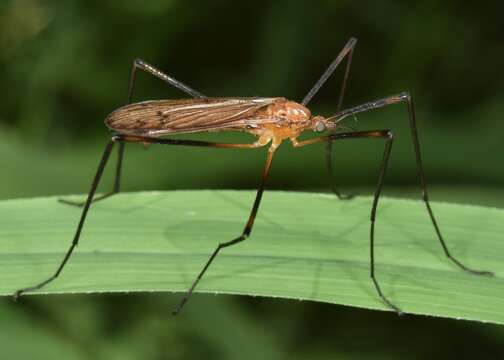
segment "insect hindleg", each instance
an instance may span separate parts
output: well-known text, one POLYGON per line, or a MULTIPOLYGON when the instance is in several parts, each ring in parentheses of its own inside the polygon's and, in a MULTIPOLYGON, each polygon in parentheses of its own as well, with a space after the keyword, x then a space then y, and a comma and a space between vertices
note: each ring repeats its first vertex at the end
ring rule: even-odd
MULTIPOLYGON (((53 275, 47 279, 33 286, 21 289, 15 292, 14 297, 16 299, 26 292, 38 290, 54 280, 59 276, 74 250, 79 241, 82 229, 89 209, 93 199, 109 157, 115 143, 135 142, 142 143, 178 145, 189 146, 226 148, 247 149, 257 148, 264 145, 257 142, 249 144, 236 144, 216 143, 200 141, 169 139, 161 139, 138 136, 115 135, 106 146, 99 165, 86 201, 84 205, 74 238, 69 249, 65 255, 63 260, 53 275)), ((258 191, 258 199, 254 205, 253 216, 247 225, 248 230, 247 237, 250 232, 252 225, 262 192, 262 187, 260 193, 258 191)), ((269 164, 271 163, 271 154, 268 158, 269 164)), ((233 244, 222 245, 222 247, 228 246, 233 244)), ((264 183, 266 174, 263 178, 264 183)))
POLYGON ((382 163, 380 169, 378 181, 374 197, 370 218, 371 223, 370 234, 370 276, 379 295, 386 305, 399 314, 402 314, 401 310, 395 305, 383 294, 375 274, 374 247, 374 228, 376 216, 376 211, 383 184, 383 181, 386 170, 392 147, 393 139, 393 133, 389 130, 376 130, 372 131, 364 131, 333 134, 315 138, 300 142, 294 142, 294 147, 300 147, 311 144, 321 142, 328 142, 345 139, 366 138, 381 138, 386 141, 382 163))
POLYGON ((136 76, 136 70, 137 68, 149 73, 171 85, 187 94, 192 97, 197 98, 202 98, 206 97, 206 96, 178 80, 166 74, 160 70, 141 59, 135 59, 133 62, 130 77, 129 87, 128 94, 128 103, 132 103, 133 92, 136 76))
MULTIPOLYGON (((127 102, 128 104, 132 103, 137 68, 143 70, 164 81, 187 94, 193 97, 205 97, 204 95, 188 86, 180 81, 166 74, 160 70, 144 61, 141 59, 134 59, 131 70, 128 88, 128 95, 127 102)), ((114 184, 112 190, 109 192, 94 198, 93 202, 101 200, 120 192, 122 168, 125 146, 125 142, 120 142, 118 145, 118 156, 114 184)), ((71 205, 82 207, 86 202, 79 202, 62 199, 59 199, 60 202, 71 205)))
POLYGON ((45 280, 33 286, 21 289, 15 292, 14 297, 16 299, 24 293, 31 291, 38 290, 58 277, 62 271, 65 265, 68 261, 78 243, 84 223, 95 193, 112 150, 116 139, 112 138, 106 146, 101 159, 99 165, 86 201, 84 205, 80 219, 72 242, 62 261, 54 274, 45 280))
MULTIPOLYGON (((308 104, 308 103, 316 94, 323 85, 334 72, 343 59, 347 56, 347 62, 339 96, 338 98, 337 109, 339 111, 342 105, 343 99, 345 94, 353 56, 353 51, 357 42, 357 38, 350 38, 345 46, 333 61, 311 89, 302 101, 303 106, 308 104)), ((328 171, 331 189, 340 200, 344 200, 352 198, 355 194, 344 195, 339 191, 335 185, 335 181, 332 166, 332 141, 328 141, 326 144, 326 166, 328 171)))
POLYGON ((355 107, 343 110, 337 113, 335 117, 339 121, 348 116, 358 113, 394 104, 402 103, 406 103, 407 107, 412 140, 415 154, 417 173, 420 183, 422 191, 422 197, 441 246, 442 246, 445 256, 460 268, 467 272, 479 275, 493 275, 493 273, 488 271, 475 270, 467 267, 451 254, 441 233, 430 204, 422 161, 416 121, 416 117, 412 98, 410 94, 406 92, 402 93, 373 101, 362 104, 355 107))

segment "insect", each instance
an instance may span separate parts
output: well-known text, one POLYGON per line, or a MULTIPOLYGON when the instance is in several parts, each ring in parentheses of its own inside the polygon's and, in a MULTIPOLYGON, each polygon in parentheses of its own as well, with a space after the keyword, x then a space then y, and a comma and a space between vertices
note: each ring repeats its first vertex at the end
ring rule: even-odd
MULTIPOLYGON (((269 174, 275 152, 284 140, 288 140, 297 148, 317 143, 326 143, 326 163, 332 178, 332 156, 331 147, 334 141, 364 138, 369 139, 380 139, 384 141, 384 150, 370 217, 370 276, 379 296, 388 307, 401 315, 402 311, 383 294, 375 273, 374 247, 375 243, 374 231, 377 207, 394 138, 392 130, 348 131, 339 122, 355 114, 399 103, 406 104, 416 162, 417 172, 425 204, 439 242, 447 258, 463 270, 477 275, 492 275, 491 272, 470 269, 451 255, 437 223, 430 205, 422 163, 413 102, 411 94, 404 92, 342 110, 341 107, 349 75, 353 53, 357 40, 352 37, 299 104, 281 97, 225 98, 207 97, 140 59, 134 60, 130 76, 128 95, 128 104, 114 111, 106 118, 105 123, 113 134, 105 148, 85 203, 77 203, 61 200, 66 203, 83 207, 82 212, 73 240, 62 261, 52 276, 33 286, 16 291, 13 297, 17 298, 24 293, 39 289, 58 278, 78 243, 88 211, 92 202, 104 199, 120 191, 122 163, 125 143, 135 143, 239 149, 249 149, 268 146, 267 154, 262 176, 250 214, 242 233, 234 239, 219 243, 172 314, 179 313, 210 266, 222 249, 242 242, 250 236, 269 174), (192 98, 175 100, 157 100, 132 103, 134 85, 137 68, 147 72, 186 93, 192 98), (346 57, 347 61, 336 112, 331 117, 313 116, 307 105, 346 57), (218 143, 195 140, 174 139, 170 136, 183 133, 209 132, 211 131, 238 131, 247 132, 256 136, 256 141, 249 143, 218 143), (94 196, 111 152, 118 143, 118 158, 114 185, 112 191, 98 197, 94 196), (305 140, 298 140, 299 135, 306 131, 312 131, 325 134, 305 140)), ((333 186, 334 193, 341 199, 348 198, 344 196, 333 186)))

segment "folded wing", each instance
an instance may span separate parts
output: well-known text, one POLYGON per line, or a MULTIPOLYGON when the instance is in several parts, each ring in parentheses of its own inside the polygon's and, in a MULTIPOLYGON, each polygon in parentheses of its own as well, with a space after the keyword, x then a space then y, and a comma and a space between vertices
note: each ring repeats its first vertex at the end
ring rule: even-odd
POLYGON ((244 131, 255 128, 265 124, 276 121, 259 114, 258 111, 276 102, 287 101, 283 98, 196 98, 194 99, 164 100, 145 101, 124 106, 114 111, 106 118, 105 123, 110 129, 123 134, 131 134, 151 136, 159 136, 180 133, 185 133, 209 131, 222 131, 227 130, 244 131))

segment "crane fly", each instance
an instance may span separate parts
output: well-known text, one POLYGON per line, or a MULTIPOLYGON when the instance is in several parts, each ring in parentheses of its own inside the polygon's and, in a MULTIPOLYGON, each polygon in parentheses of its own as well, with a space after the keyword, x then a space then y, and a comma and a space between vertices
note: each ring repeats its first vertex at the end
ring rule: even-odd
MULTIPOLYGON (((418 176, 425 204, 439 242, 446 257, 465 272, 481 275, 492 275, 491 272, 470 269, 451 254, 441 233, 430 205, 422 163, 413 100, 409 92, 403 92, 343 110, 341 108, 349 74, 353 52, 357 40, 352 37, 300 103, 282 97, 218 98, 207 97, 142 60, 138 59, 133 62, 129 83, 128 104, 114 111, 106 118, 105 123, 112 133, 111 139, 106 146, 86 200, 82 203, 59 200, 65 203, 84 207, 81 215, 73 240, 62 261, 52 276, 33 286, 16 291, 15 298, 26 292, 38 290, 59 276, 78 243, 88 211, 92 202, 104 199, 119 192, 125 143, 134 143, 241 149, 250 149, 268 146, 267 156, 254 202, 244 229, 238 237, 224 242, 220 242, 172 314, 178 314, 209 267, 222 249, 240 243, 250 236, 270 170, 275 150, 287 139, 296 148, 318 143, 326 143, 326 164, 332 179, 332 143, 338 140, 355 139, 380 139, 384 141, 384 150, 370 217, 370 276, 378 295, 389 308, 401 314, 401 310, 384 295, 375 274, 374 246, 375 242, 374 232, 377 207, 394 138, 392 131, 388 129, 364 131, 350 131, 339 123, 347 117, 359 113, 403 102, 407 107, 418 176), (192 98, 175 100, 157 100, 131 103, 137 68, 147 72, 186 93, 192 98), (336 112, 331 116, 313 115, 307 105, 346 57, 347 61, 336 112), (214 131, 238 131, 247 132, 256 136, 256 141, 249 143, 219 143, 195 140, 175 139, 171 135, 214 131), (114 185, 112 191, 98 197, 94 196, 109 157, 116 143, 118 144, 118 158, 114 185), (325 134, 305 140, 298 140, 299 135, 306 131, 325 134)), ((350 198, 341 194, 331 182, 334 193, 341 199, 350 198)))

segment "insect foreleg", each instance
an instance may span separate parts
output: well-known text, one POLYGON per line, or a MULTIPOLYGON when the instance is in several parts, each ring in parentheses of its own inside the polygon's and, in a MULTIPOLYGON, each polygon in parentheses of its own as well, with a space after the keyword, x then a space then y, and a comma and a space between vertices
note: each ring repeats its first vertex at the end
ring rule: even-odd
POLYGON ((413 101, 411 95, 406 92, 402 93, 362 104, 358 106, 340 111, 334 117, 338 120, 353 114, 383 107, 394 104, 402 103, 406 103, 407 107, 412 140, 415 154, 417 173, 420 183, 422 191, 422 198, 425 204, 432 223, 445 255, 449 259, 460 268, 467 272, 479 275, 494 275, 489 271, 474 270, 466 266, 451 254, 441 233, 440 229, 436 220, 430 204, 422 161, 416 121, 416 116, 413 101))
POLYGON ((338 102, 338 108, 341 107, 342 102, 344 95, 347 83, 349 73, 351 65, 352 57, 354 48, 357 42, 357 39, 352 37, 348 41, 347 43, 337 56, 318 80, 306 95, 301 102, 302 105, 306 106, 317 93, 324 84, 333 73, 346 56, 348 55, 348 59, 344 77, 343 80, 338 102))

